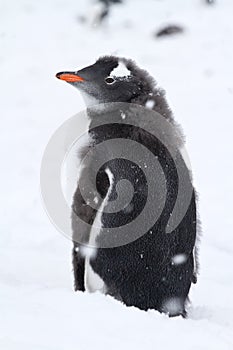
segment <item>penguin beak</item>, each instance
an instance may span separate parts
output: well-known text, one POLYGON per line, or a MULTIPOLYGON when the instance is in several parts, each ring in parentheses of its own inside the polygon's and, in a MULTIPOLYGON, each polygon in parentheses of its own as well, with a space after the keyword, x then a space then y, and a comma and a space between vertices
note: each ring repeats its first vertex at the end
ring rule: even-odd
POLYGON ((61 80, 63 80, 69 83, 76 82, 82 82, 85 80, 80 76, 78 75, 74 72, 60 72, 56 74, 56 77, 61 80))

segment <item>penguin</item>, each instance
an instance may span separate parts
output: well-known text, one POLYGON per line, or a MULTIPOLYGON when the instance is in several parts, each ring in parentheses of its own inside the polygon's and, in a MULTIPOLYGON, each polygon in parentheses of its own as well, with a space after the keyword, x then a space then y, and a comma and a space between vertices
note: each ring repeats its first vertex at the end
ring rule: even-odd
MULTIPOLYGON (((92 173, 96 159, 94 154, 81 171, 72 204, 73 256, 74 285, 75 291, 101 292, 110 295, 127 306, 133 306, 143 310, 154 309, 171 317, 180 315, 186 318, 189 301, 189 292, 192 284, 197 282, 198 264, 198 238, 197 197, 192 182, 192 177, 189 165, 182 153, 184 142, 180 128, 176 123, 163 91, 146 71, 138 67, 133 60, 114 56, 105 56, 99 58, 95 63, 80 70, 59 72, 56 77, 74 86, 83 96, 87 109, 87 114, 90 121, 88 132, 90 139, 80 152, 81 158, 98 145, 103 145, 103 151, 99 153, 100 158, 108 154, 114 154, 114 145, 120 145, 125 140, 138 142, 149 149, 159 162, 165 177, 166 195, 163 208, 159 217, 147 231, 140 235, 140 224, 132 229, 128 229, 126 236, 132 238, 128 243, 116 246, 101 246, 107 236, 101 233, 104 228, 114 227, 118 234, 118 227, 125 227, 137 217, 145 206, 149 192, 143 169, 124 158, 114 157, 102 166, 93 181, 92 173), (133 123, 125 124, 112 123, 109 116, 113 114, 115 119, 123 120, 121 107, 111 110, 111 103, 127 104, 130 108, 136 106, 158 113, 167 122, 172 124, 174 134, 169 136, 181 151, 177 153, 181 163, 182 173, 186 179, 191 190, 190 200, 182 218, 176 227, 169 234, 166 229, 177 199, 179 181, 176 167, 170 153, 159 139, 142 129, 135 127, 133 123), (103 212, 104 205, 117 197, 117 182, 126 178, 133 186, 132 202, 122 210, 110 213, 103 212), (93 189, 89 191, 90 199, 84 198, 80 187, 88 177, 92 178, 93 189), (97 191, 101 200, 94 208, 90 203, 95 201, 97 191), (81 228, 77 217, 89 224, 81 228), (96 222, 100 223, 98 233, 95 228, 96 222), (118 143, 106 143, 110 140, 118 143), (95 248, 90 244, 96 242, 95 248)), ((159 183, 159 173, 148 163, 150 183, 159 183)), ((143 125, 152 129, 157 127, 147 119, 147 114, 142 113, 139 117, 143 125)), ((126 110, 123 118, 134 120, 135 116, 126 110)), ((154 212, 149 208, 145 219, 153 218, 154 212)), ((161 207, 160 198, 154 198, 154 207, 161 207)))
POLYGON ((98 26, 109 16, 110 8, 111 10, 112 5, 122 3, 122 0, 98 0, 92 7, 91 23, 93 27, 98 26))
POLYGON ((168 25, 164 27, 159 30, 155 35, 157 37, 169 36, 170 35, 180 34, 184 32, 184 30, 181 26, 177 25, 168 25))

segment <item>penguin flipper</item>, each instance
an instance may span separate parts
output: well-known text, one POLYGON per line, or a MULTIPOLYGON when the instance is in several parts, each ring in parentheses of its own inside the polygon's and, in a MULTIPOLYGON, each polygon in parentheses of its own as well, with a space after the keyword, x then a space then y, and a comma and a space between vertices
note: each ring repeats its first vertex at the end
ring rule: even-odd
POLYGON ((84 281, 85 271, 85 257, 81 253, 79 248, 83 245, 82 244, 88 243, 90 234, 90 228, 93 223, 94 219, 96 215, 96 211, 89 206, 87 206, 84 200, 78 187, 74 195, 72 209, 73 209, 72 213, 72 217, 73 245, 74 243, 72 254, 72 259, 74 278, 74 287, 75 291, 85 291, 85 285, 84 281), (78 219, 80 219, 90 225, 82 225, 78 219))
POLYGON ((86 182, 90 185, 93 191, 89 192, 90 198, 84 198, 78 185, 73 197, 72 212, 71 219, 72 217, 72 227, 73 235, 72 237, 74 245, 72 255, 73 255, 72 264, 73 262, 74 282, 74 287, 75 291, 79 290, 81 291, 85 291, 85 257, 82 252, 81 248, 89 243, 91 229, 93 224, 96 217, 97 211, 101 204, 101 199, 98 204, 95 202, 96 190, 101 194, 103 198, 104 198, 108 190, 109 185, 109 181, 107 176, 104 170, 98 172, 96 185, 91 182, 95 179, 95 176, 91 176, 92 167, 91 166, 91 160, 88 168, 89 172, 82 171, 79 180, 84 186, 86 182), (94 199, 96 208, 94 209, 91 205, 91 201, 92 203, 94 199), (89 201, 90 205, 86 203, 89 201))
POLYGON ((83 257, 82 256, 78 250, 78 246, 75 242, 74 245, 72 252, 72 259, 74 278, 74 290, 77 291, 85 291, 84 277, 85 271, 85 258, 83 257))

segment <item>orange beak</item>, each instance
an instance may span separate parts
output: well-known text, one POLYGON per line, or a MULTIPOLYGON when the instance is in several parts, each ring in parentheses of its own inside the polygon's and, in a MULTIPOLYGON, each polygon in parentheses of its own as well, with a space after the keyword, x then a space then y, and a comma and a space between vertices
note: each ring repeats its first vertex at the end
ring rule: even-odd
POLYGON ((83 82, 84 80, 83 78, 73 73, 60 72, 62 73, 57 73, 56 76, 58 79, 63 80, 67 82, 83 82))

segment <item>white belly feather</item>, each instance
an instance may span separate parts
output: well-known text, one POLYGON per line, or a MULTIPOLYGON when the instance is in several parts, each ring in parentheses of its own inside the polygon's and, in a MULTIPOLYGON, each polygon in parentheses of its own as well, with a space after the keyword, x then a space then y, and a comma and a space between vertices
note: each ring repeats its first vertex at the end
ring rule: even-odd
MULTIPOLYGON (((85 268, 84 279, 85 289, 89 292, 93 293, 91 292, 99 291, 103 293, 107 292, 106 291, 106 288, 104 282, 98 274, 94 272, 91 266, 90 261, 90 260, 95 258, 95 248, 89 248, 92 250, 92 254, 85 254, 85 268)), ((107 194, 102 203, 98 211, 91 230, 90 234, 89 243, 90 247, 95 247, 96 243, 96 239, 99 233, 99 232, 101 225, 102 212, 107 203, 110 194, 112 189, 113 183, 113 175, 109 168, 108 167, 105 171, 108 176, 110 184, 107 194)))

